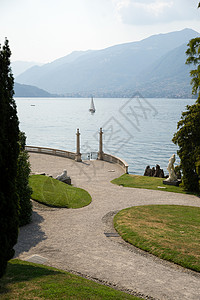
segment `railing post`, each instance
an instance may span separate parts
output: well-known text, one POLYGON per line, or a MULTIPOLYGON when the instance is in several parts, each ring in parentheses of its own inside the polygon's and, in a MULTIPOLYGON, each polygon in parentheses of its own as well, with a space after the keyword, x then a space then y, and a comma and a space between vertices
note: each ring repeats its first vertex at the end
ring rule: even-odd
POLYGON ((80 136, 79 129, 77 129, 76 137, 77 135, 76 142, 76 148, 75 161, 80 162, 82 161, 81 157, 80 148, 80 136))
POLYGON ((103 138, 102 137, 103 133, 102 128, 100 128, 99 137, 99 147, 98 158, 99 160, 103 160, 103 138))

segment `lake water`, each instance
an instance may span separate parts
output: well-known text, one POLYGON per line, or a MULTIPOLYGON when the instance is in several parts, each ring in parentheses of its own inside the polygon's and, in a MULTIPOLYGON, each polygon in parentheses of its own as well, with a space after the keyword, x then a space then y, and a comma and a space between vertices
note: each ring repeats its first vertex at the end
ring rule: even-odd
POLYGON ((75 152, 76 142, 76 129, 79 128, 81 135, 81 153, 98 152, 99 127, 103 127, 103 133, 104 152, 113 154, 126 160, 129 165, 129 173, 143 175, 146 165, 154 166, 158 164, 166 171, 169 157, 177 151, 177 146, 173 144, 171 140, 177 127, 177 123, 180 119, 182 111, 186 111, 186 105, 191 105, 196 101, 192 99, 145 99, 140 97, 130 99, 120 98, 100 98, 94 99, 96 111, 93 115, 88 111, 90 106, 90 98, 16 98, 16 101, 20 123, 20 129, 26 133, 27 139, 27 145, 48 147, 67 150, 75 152))

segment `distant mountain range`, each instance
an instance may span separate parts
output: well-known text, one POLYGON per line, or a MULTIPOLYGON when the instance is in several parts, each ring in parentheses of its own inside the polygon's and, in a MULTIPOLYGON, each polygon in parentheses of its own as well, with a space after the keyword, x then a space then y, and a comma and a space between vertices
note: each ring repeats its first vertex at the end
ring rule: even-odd
POLYGON ((78 51, 47 64, 40 66, 33 66, 15 78, 17 83, 36 86, 47 91, 51 94, 61 94, 67 96, 88 96, 92 95, 98 97, 129 97, 138 91, 145 97, 191 97, 191 91, 189 71, 189 67, 185 65, 186 57, 185 53, 189 40, 200 35, 199 33, 191 29, 184 29, 184 30, 163 34, 155 35, 140 41, 117 45, 102 50, 78 51))
POLYGON ((15 95, 13 96, 18 97, 52 97, 60 97, 57 95, 51 94, 46 91, 42 89, 40 89, 34 86, 21 84, 15 82, 14 87, 15 95))
POLYGON ((42 64, 40 63, 34 62, 18 61, 13 61, 15 62, 11 62, 11 64, 12 72, 14 76, 15 77, 26 71, 28 69, 34 66, 39 65, 37 66, 42 66, 42 64))

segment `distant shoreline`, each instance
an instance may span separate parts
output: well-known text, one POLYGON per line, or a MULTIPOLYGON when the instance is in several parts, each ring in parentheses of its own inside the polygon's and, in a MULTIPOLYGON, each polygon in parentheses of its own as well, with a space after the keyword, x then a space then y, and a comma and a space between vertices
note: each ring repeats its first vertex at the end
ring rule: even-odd
MULTIPOLYGON (((62 98, 68 98, 75 99, 77 98, 82 99, 80 98, 87 99, 91 97, 91 96, 56 96, 28 96, 30 95, 24 96, 15 96, 14 94, 14 98, 20 99, 21 98, 32 98, 37 99, 35 98, 42 99, 50 99, 55 98, 53 99, 62 98)), ((149 97, 145 96, 145 98, 152 99, 192 99, 196 100, 196 98, 195 96, 185 97, 173 97, 175 96, 167 97, 163 96, 155 97, 149 97)), ((100 96, 96 96, 93 98, 104 99, 128 99, 133 97, 131 96, 100 96)))

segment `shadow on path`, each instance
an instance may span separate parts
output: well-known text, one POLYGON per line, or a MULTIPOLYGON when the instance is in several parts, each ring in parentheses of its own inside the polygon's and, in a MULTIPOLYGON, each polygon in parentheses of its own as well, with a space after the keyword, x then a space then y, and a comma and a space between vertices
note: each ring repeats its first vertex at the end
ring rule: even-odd
POLYGON ((40 242, 46 239, 45 232, 42 231, 41 228, 40 224, 44 221, 44 218, 40 215, 37 212, 33 211, 32 216, 32 221, 31 223, 20 228, 18 239, 18 241, 14 248, 15 250, 15 257, 19 256, 20 254, 24 252, 28 252, 32 247, 34 247, 40 242))

